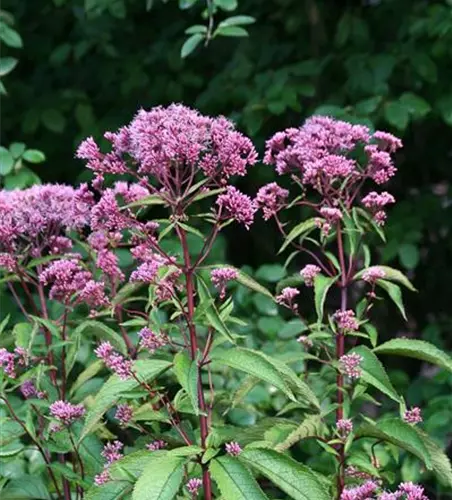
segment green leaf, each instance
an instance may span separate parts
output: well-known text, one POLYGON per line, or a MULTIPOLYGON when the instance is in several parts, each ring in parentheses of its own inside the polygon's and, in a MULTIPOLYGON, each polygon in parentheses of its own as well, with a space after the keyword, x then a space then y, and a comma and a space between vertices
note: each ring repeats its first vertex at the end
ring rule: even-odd
POLYGON ((247 25, 255 23, 255 18, 247 15, 239 15, 237 16, 232 16, 219 23, 219 27, 222 28, 228 26, 232 26, 247 25))
POLYGON ((261 489, 251 473, 239 460, 229 456, 225 456, 212 460, 209 468, 213 478, 217 484, 222 495, 225 499, 236 500, 267 500, 267 497, 261 489))
POLYGON ((314 284, 315 306, 319 322, 322 322, 323 317, 324 313, 324 306, 327 295, 329 290, 334 283, 337 279, 337 277, 327 277, 322 274, 317 274, 314 279, 314 284))
POLYGON ((245 37, 249 36, 247 30, 241 27, 237 26, 227 26, 225 27, 219 27, 215 30, 214 35, 214 36, 218 36, 218 35, 222 36, 233 37, 245 37))
POLYGON ((3 57, 1 58, 0 59, 0 77, 2 77, 6 75, 12 71, 18 63, 18 59, 11 57, 3 57))
POLYGON ((382 344, 373 350, 374 353, 388 355, 396 355, 418 359, 431 363, 446 369, 452 372, 452 358, 444 352, 432 344, 423 340, 411 339, 404 339, 400 338, 390 340, 387 342, 382 344))
POLYGON ((37 475, 25 475, 25 474, 16 479, 11 479, 8 483, 6 487, 1 493, 2 500, 23 500, 27 499, 36 500, 50 500, 51 497, 45 484, 41 478, 37 475))
POLYGON ((366 383, 371 385, 381 391, 399 404, 401 400, 390 380, 382 364, 372 351, 367 346, 359 346, 353 349, 353 352, 359 354, 363 358, 360 364, 362 371, 361 379, 366 383))
POLYGON ((195 33, 185 40, 184 44, 182 46, 180 56, 181 54, 181 58, 185 58, 189 56, 197 47, 204 38, 205 40, 205 35, 200 33, 195 33))
POLYGON ((96 360, 88 365, 86 369, 81 372, 72 386, 70 392, 72 394, 74 394, 78 388, 82 386, 86 382, 92 378, 104 368, 104 362, 101 360, 96 360))
POLYGON ((405 106, 400 103, 396 101, 392 101, 385 104, 384 109, 384 115, 387 121, 401 131, 405 130, 408 124, 409 120, 409 111, 405 106))
POLYGON ((223 349, 218 348, 213 350, 210 358, 212 362, 220 363, 244 372, 268 383, 283 391, 291 400, 296 400, 286 381, 281 375, 275 366, 270 362, 268 358, 261 353, 250 349, 240 348, 223 349))
POLYGON ((177 494, 182 482, 184 475, 184 463, 188 460, 184 457, 180 457, 168 455, 163 456, 158 453, 154 452, 152 459, 148 461, 144 470, 135 485, 132 495, 132 500, 172 500, 177 494))
POLYGON ((79 325, 74 331, 74 334, 78 333, 82 334, 87 329, 89 334, 99 338, 99 340, 104 341, 109 341, 113 347, 123 354, 127 354, 127 347, 123 339, 120 334, 115 331, 102 323, 98 321, 92 320, 88 320, 79 325))
POLYGON ((193 25, 191 26, 185 30, 185 34, 191 35, 195 34, 199 34, 203 33, 203 34, 207 33, 208 29, 206 26, 202 25, 193 25))
POLYGON ((414 428, 426 447, 431 457, 432 467, 435 474, 439 482, 446 487, 452 488, 452 467, 451 462, 446 454, 436 442, 422 430, 415 426, 414 428))
MULTIPOLYGON (((133 378, 122 380, 115 374, 108 379, 99 392, 96 397, 93 405, 86 418, 84 427, 80 436, 80 441, 91 432, 107 410, 117 402, 122 393, 130 391, 140 386, 139 382, 133 378)), ((136 360, 133 366, 133 370, 140 381, 148 383, 165 371, 171 366, 171 363, 162 360, 153 359, 149 360, 136 360)))
POLYGON ((402 315, 405 320, 407 320, 407 318, 404 307, 402 298, 402 294, 399 286, 385 280, 376 280, 376 284, 385 290, 398 308, 402 315))
POLYGON ((405 92, 399 99, 402 105, 406 107, 414 118, 422 118, 428 114, 431 110, 430 104, 423 98, 413 93, 409 92, 405 92))
POLYGON ((304 323, 299 319, 294 319, 287 322, 284 326, 278 333, 278 337, 282 339, 289 339, 293 338, 298 335, 302 332, 307 330, 308 328, 305 323, 304 323))
POLYGON ((0 22, 0 39, 8 46, 14 48, 22 48, 23 44, 21 37, 18 32, 8 26, 4 22, 0 22))
POLYGON ((179 352, 174 358, 174 365, 173 369, 180 384, 189 397, 196 415, 199 415, 198 394, 198 381, 199 373, 196 360, 194 361, 190 360, 188 356, 185 352, 179 352))
POLYGON ((391 267, 382 265, 375 266, 371 266, 364 269, 359 272, 355 275, 353 279, 360 279, 365 272, 371 269, 376 268, 383 270, 385 273, 385 277, 384 279, 388 281, 392 281, 400 284, 404 286, 408 289, 412 291, 416 291, 416 289, 404 274, 400 271, 391 267))
POLYGON ((256 278, 269 282, 278 282, 286 276, 286 269, 282 266, 278 264, 267 264, 262 266, 257 270, 256 274, 256 278))
POLYGON ((314 437, 323 437, 325 433, 326 427, 322 422, 320 416, 316 415, 308 415, 298 427, 294 430, 281 442, 276 445, 275 450, 280 452, 285 451, 301 440, 314 437))
POLYGON ((317 227, 316 218, 311 218, 299 224, 292 229, 287 236, 285 241, 278 252, 278 254, 283 252, 295 239, 300 237, 308 233, 317 227))
POLYGON ((100 486, 94 485, 89 489, 84 498, 86 500, 121 500, 125 498, 126 493, 132 491, 132 486, 130 482, 126 481, 110 481, 105 484, 100 486))
POLYGON ((356 437, 371 437, 389 442, 413 454, 423 461, 426 467, 430 470, 432 469, 432 463, 430 454, 426 446, 414 428, 410 425, 397 418, 393 418, 384 420, 375 424, 366 423, 360 426, 356 433, 356 437))
POLYGON ((31 149, 26 151, 23 155, 23 159, 32 163, 40 163, 46 160, 44 153, 38 150, 32 149, 31 149))
POLYGON ((9 149, 14 159, 17 159, 21 157, 26 148, 25 144, 20 142, 15 142, 11 144, 10 143, 9 149))
POLYGON ((2 146, 0 148, 0 175, 6 175, 10 173, 11 172, 14 165, 14 159, 10 151, 9 150, 2 146))
POLYGON ((307 467, 297 462, 291 458, 276 451, 267 449, 250 448, 252 449, 245 449, 239 456, 240 460, 260 472, 294 500, 331 500, 331 495, 325 486, 326 478, 321 480, 317 474, 307 467))
POLYGON ((418 265, 420 257, 418 248, 412 244, 403 244, 398 247, 398 252, 401 263, 405 268, 410 269, 414 269, 418 265))
POLYGON ((25 432, 20 424, 10 418, 2 417, 0 420, 0 444, 2 447, 12 442, 25 433, 25 432))
POLYGON ((207 286, 202 279, 198 278, 198 291, 200 299, 200 305, 202 306, 206 301, 211 303, 209 306, 205 308, 205 315, 208 321, 208 324, 214 328, 217 331, 223 335, 226 339, 232 343, 236 343, 233 337, 225 323, 221 317, 215 305, 211 295, 207 286))
POLYGON ((66 120, 62 113, 57 109, 47 109, 41 114, 41 119, 45 127, 49 130, 56 133, 61 133, 64 129, 66 125, 66 120))

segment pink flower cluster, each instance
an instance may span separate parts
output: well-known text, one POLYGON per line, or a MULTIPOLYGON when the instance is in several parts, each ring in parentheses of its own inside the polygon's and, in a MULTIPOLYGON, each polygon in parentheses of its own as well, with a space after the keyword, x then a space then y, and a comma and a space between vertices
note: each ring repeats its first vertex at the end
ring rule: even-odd
POLYGON ((140 338, 140 346, 145 349, 148 349, 152 355, 157 349, 159 349, 167 344, 167 339, 164 335, 153 332, 150 328, 144 327, 137 333, 140 338))
POLYGON ((359 354, 355 353, 350 353, 352 354, 344 355, 339 359, 342 371, 351 379, 356 379, 360 378, 361 374, 360 364, 363 359, 359 354))
POLYGON ((102 342, 94 352, 98 358, 102 359, 106 366, 118 375, 120 379, 125 380, 129 378, 132 374, 132 361, 126 359, 120 354, 113 350, 113 346, 107 341, 102 342))
POLYGON ((362 276, 363 281, 365 281, 371 284, 374 284, 377 280, 386 278, 386 272, 381 268, 377 266, 373 266, 365 270, 362 276))
POLYGON ((298 305, 294 301, 299 294, 300 293, 298 289, 291 287, 285 287, 280 294, 276 296, 276 303, 286 307, 296 312, 298 305))
POLYGON ((334 318, 339 328, 342 332, 347 331, 357 331, 359 328, 359 324, 356 318, 353 310, 337 310, 334 315, 334 318))
POLYGON ((427 496, 424 493, 424 488, 411 482, 401 483, 395 492, 379 492, 379 486, 377 482, 369 480, 359 486, 344 489, 339 500, 429 500, 427 496))
POLYGON ((123 443, 117 440, 109 443, 107 443, 104 447, 101 453, 102 457, 105 458, 106 462, 104 466, 104 470, 99 474, 94 477, 94 482, 97 486, 101 486, 111 480, 111 476, 109 468, 111 464, 117 461, 123 457, 121 451, 123 447, 123 443))
POLYGON ((280 187, 275 181, 260 188, 257 194, 255 201, 257 205, 263 212, 263 216, 264 220, 268 220, 278 212, 285 204, 289 193, 289 191, 280 187))
POLYGON ((16 378, 15 365, 15 354, 11 353, 5 348, 0 348, 0 366, 3 370, 5 374, 12 378, 16 378))
POLYGON ((211 279, 213 284, 217 290, 219 290, 221 299, 224 299, 226 294, 226 287, 229 281, 235 280, 239 277, 238 271, 232 268, 219 268, 211 271, 211 279))
POLYGON ((70 425, 75 421, 83 417, 85 413, 85 409, 82 404, 74 405, 66 401, 59 400, 51 404, 49 408, 51 415, 65 425, 70 425))
POLYGON ((228 186, 226 192, 226 193, 219 195, 216 202, 219 208, 219 218, 224 219, 231 218, 244 225, 248 229, 253 222, 255 213, 257 209, 256 205, 250 197, 240 192, 239 190, 232 186, 228 186))
POLYGON ((41 391, 38 391, 33 381, 31 380, 27 380, 21 385, 20 390, 22 394, 26 399, 34 397, 41 399, 45 396, 45 393, 41 391))
POLYGON ((320 267, 317 266, 312 264, 307 264, 300 272, 300 274, 303 279, 306 286, 310 287, 314 286, 314 279, 321 271, 320 267))
POLYGON ((411 409, 407 409, 404 413, 403 418, 404 421, 410 424, 415 425, 422 422, 423 421, 421 413, 421 409, 418 407, 412 407, 411 409))
POLYGON ((97 307, 105 305, 109 302, 105 295, 103 283, 94 281, 91 273, 83 269, 79 261, 75 259, 63 259, 54 262, 47 267, 39 276, 40 281, 45 285, 52 284, 49 294, 50 298, 66 303, 68 303, 73 295, 77 294, 77 301, 86 303, 92 307, 97 307))
POLYGON ((359 486, 351 488, 344 489, 341 495, 340 500, 372 500, 374 494, 378 489, 378 484, 373 481, 366 481, 365 483, 359 486))
POLYGON ((384 492, 377 498, 380 500, 429 500, 427 496, 424 493, 424 488, 411 482, 406 482, 400 484, 395 492, 384 492))
POLYGON ((340 435, 344 438, 348 436, 353 430, 353 424, 352 420, 348 419, 341 419, 336 422, 336 428, 340 435))
POLYGON ((162 449, 164 449, 167 445, 167 443, 165 441, 161 440, 156 440, 146 445, 146 448, 150 451, 156 451, 162 449))
POLYGON ((201 479, 197 478, 192 478, 187 482, 186 486, 189 493, 195 496, 197 496, 202 485, 203 484, 201 479))
POLYGON ((133 416, 133 408, 130 406, 126 404, 121 404, 117 407, 115 415, 115 419, 118 420, 121 426, 124 427, 129 423, 133 416))
POLYGON ((89 223, 91 208, 94 202, 92 195, 84 184, 77 189, 63 185, 48 185, 37 185, 24 190, 0 191, 0 251, 10 255, 8 260, 3 253, 1 265, 12 272, 13 256, 23 258, 25 254, 36 258, 50 253, 61 253, 70 248, 70 241, 62 237, 61 233, 70 230, 79 230, 89 223))
POLYGON ((179 104, 172 104, 166 108, 157 106, 149 111, 140 110, 130 124, 115 133, 106 133, 104 137, 112 143, 112 152, 103 154, 92 138, 86 139, 80 146, 77 152, 77 156, 88 161, 88 167, 101 176, 105 173, 121 174, 127 172, 128 168, 123 158, 125 152, 139 165, 138 173, 152 176, 171 193, 177 175, 184 182, 198 170, 202 171, 207 177, 218 180, 226 179, 234 175, 245 175, 247 167, 257 162, 257 154, 250 140, 239 132, 235 131, 233 123, 223 117, 213 118, 203 116, 196 111, 179 104))
POLYGON ((226 443, 225 448, 227 453, 232 456, 237 457, 242 452, 242 448, 241 447, 237 442, 233 441, 232 442, 226 443))
POLYGON ((374 191, 372 191, 362 199, 363 205, 370 210, 376 223, 381 226, 385 223, 387 217, 386 213, 383 209, 386 205, 395 203, 395 199, 392 195, 385 191, 380 194, 374 191))

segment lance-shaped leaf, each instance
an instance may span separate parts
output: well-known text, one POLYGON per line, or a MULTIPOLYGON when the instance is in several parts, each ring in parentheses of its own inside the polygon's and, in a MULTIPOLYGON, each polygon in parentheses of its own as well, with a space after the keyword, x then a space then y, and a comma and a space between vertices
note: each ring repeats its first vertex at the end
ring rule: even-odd
POLYGON ((223 498, 232 500, 268 500, 268 498, 261 489, 251 473, 240 461, 235 458, 228 456, 225 456, 212 460, 209 468, 212 476, 218 486, 223 498))
POLYGON ((361 279, 364 273, 372 269, 379 269, 384 271, 385 275, 384 279, 390 281, 395 282, 404 286, 408 289, 412 291, 416 291, 415 287, 412 284, 404 274, 400 271, 391 267, 382 265, 376 266, 371 266, 358 272, 354 277, 353 280, 361 279))
POLYGON ((359 354, 362 358, 360 365, 362 372, 361 378, 364 382, 373 386, 388 396, 396 402, 400 403, 400 397, 397 393, 390 380, 382 364, 372 351, 367 346, 360 346, 352 350, 353 352, 359 354))
POLYGON ((200 307, 204 309, 204 313, 207 319, 208 324, 221 334, 228 340, 232 343, 236 343, 231 333, 223 320, 220 315, 215 305, 208 288, 204 281, 202 279, 198 279, 198 291, 200 299, 200 307), (205 307, 205 302, 209 303, 207 307, 205 307))
POLYGON ((133 486, 130 482, 126 481, 110 481, 105 484, 100 486, 94 485, 88 490, 85 496, 85 500, 113 500, 111 499, 119 500, 125 498, 127 494, 131 492, 133 486))
POLYGON ((395 284, 385 280, 380 279, 376 281, 376 284, 385 290, 393 301, 401 313, 404 319, 407 320, 405 309, 403 303, 401 290, 399 286, 395 284))
MULTIPOLYGON (((91 432, 107 410, 114 405, 121 396, 122 393, 130 391, 137 388, 140 384, 136 379, 132 377, 123 381, 115 374, 108 379, 99 392, 96 397, 93 405, 86 418, 84 427, 80 436, 80 441, 91 432)), ((133 370, 139 380, 148 383, 165 371, 171 366, 171 363, 166 361, 153 359, 154 360, 136 360, 133 366, 133 370)))
POLYGON ((446 454, 436 442, 422 430, 416 427, 414 428, 430 453, 433 471, 441 484, 452 489, 452 466, 451 462, 446 454))
POLYGON ((446 369, 452 372, 452 358, 443 351, 439 349, 431 343, 422 340, 410 339, 393 339, 382 344, 373 350, 373 352, 379 354, 396 355, 419 359, 436 365, 446 369))
POLYGON ((240 461, 244 462, 259 472, 271 481, 294 500, 331 500, 331 495, 325 485, 328 480, 319 474, 314 473, 311 469, 297 462, 288 456, 269 449, 250 448, 243 451, 239 456, 240 461))
POLYGON ((412 426, 404 422, 398 418, 392 418, 381 421, 376 424, 366 423, 360 426, 356 433, 356 437, 370 437, 389 442, 413 454, 423 461, 428 470, 432 470, 432 461, 431 456, 425 444, 416 431, 412 426))
POLYGON ((210 357, 212 362, 220 363, 244 372, 268 383, 283 391, 290 399, 295 400, 294 395, 289 386, 285 378, 269 360, 258 352, 250 349, 238 348, 225 349, 217 348, 212 353, 210 357))
POLYGON ((198 396, 198 380, 199 374, 197 362, 189 359, 188 355, 184 352, 179 352, 174 359, 174 365, 173 369, 180 384, 189 397, 196 415, 199 415, 198 396))
POLYGON ((287 450, 295 444, 304 439, 324 436, 326 427, 325 426, 318 415, 310 415, 304 419, 302 423, 285 438, 287 439, 276 445, 275 450, 281 452, 287 450))
POLYGON ((152 459, 148 461, 133 490, 132 496, 132 500, 172 500, 177 494, 183 479, 184 469, 184 465, 187 460, 186 457, 173 456, 168 454, 164 456, 157 454, 152 459))
POLYGON ((87 320, 79 325, 74 331, 73 336, 78 334, 82 335, 84 331, 88 331, 89 334, 95 336, 101 341, 109 341, 115 349, 123 354, 127 354, 127 347, 123 339, 120 334, 111 328, 98 321, 91 320, 87 320))
POLYGON ((295 239, 307 234, 311 231, 317 227, 316 218, 311 218, 294 227, 289 233, 286 238, 278 253, 282 253, 295 239))
POLYGON ((323 318, 325 301, 329 290, 334 283, 337 279, 337 277, 327 277, 322 274, 315 275, 314 282, 315 306, 319 322, 321 322, 323 318))

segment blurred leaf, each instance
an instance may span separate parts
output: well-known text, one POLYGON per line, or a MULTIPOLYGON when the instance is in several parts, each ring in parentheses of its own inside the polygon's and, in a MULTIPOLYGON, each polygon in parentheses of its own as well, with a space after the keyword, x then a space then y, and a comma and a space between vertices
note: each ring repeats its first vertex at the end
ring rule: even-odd
POLYGON ((41 151, 33 149, 29 149, 31 150, 26 150, 23 155, 23 159, 29 162, 34 163, 40 163, 44 161, 45 161, 45 155, 41 151))
POLYGON ((1 58, 0 59, 0 77, 2 77, 6 75, 12 71, 15 67, 19 61, 15 58, 9 57, 3 57, 1 58))
POLYGON ((405 130, 409 122, 409 112, 406 106, 399 102, 393 101, 385 104, 384 109, 384 115, 386 119, 390 124, 394 126, 400 130, 405 130))
POLYGON ((189 56, 196 48, 199 44, 205 37, 202 33, 196 33, 187 38, 183 45, 181 49, 181 53, 180 54, 182 58, 185 58, 189 56))
POLYGON ((408 269, 412 269, 416 268, 419 262, 420 257, 418 248, 411 244, 401 244, 398 251, 400 260, 403 266, 408 269))
POLYGON ((15 30, 11 28, 1 21, 0 24, 0 39, 8 46, 14 48, 22 48, 23 44, 21 37, 15 30))
POLYGON ((0 146, 0 175, 6 175, 10 173, 14 165, 14 159, 10 151, 5 148, 6 147, 0 146))

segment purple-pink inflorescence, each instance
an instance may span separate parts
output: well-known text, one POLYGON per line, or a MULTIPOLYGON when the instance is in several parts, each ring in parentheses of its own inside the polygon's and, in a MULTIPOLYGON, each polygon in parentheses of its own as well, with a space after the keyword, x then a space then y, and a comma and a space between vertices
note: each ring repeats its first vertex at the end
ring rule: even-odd
POLYGON ((232 186, 228 186, 226 193, 219 195, 216 202, 219 207, 222 219, 231 218, 244 225, 248 229, 253 222, 255 213, 257 209, 256 205, 250 197, 240 192, 239 190, 232 186))
POLYGON ((350 353, 352 354, 345 355, 340 358, 340 363, 342 371, 351 379, 356 379, 360 378, 361 374, 360 364, 363 358, 359 354, 355 353, 350 353))
POLYGON ((276 182, 273 182, 261 187, 258 192, 255 201, 256 205, 263 211, 263 216, 264 220, 267 220, 274 216, 284 206, 290 191, 280 187, 276 182))
POLYGON ((65 425, 69 425, 78 419, 82 418, 85 413, 85 407, 81 404, 74 405, 69 402, 61 400, 58 400, 50 405, 49 407, 51 415, 65 425))
POLYGON ((421 409, 418 407, 412 407, 411 409, 407 409, 404 413, 403 418, 404 421, 410 424, 415 425, 422 422, 423 421, 421 413, 421 409))
POLYGON ((126 404, 121 404, 117 406, 117 407, 115 415, 115 419, 119 421, 120 425, 123 427, 127 425, 129 423, 133 416, 133 408, 130 406, 126 404))
POLYGON ((339 419, 336 423, 336 428, 339 433, 342 437, 347 437, 353 430, 353 424, 352 420, 348 419, 339 419))
POLYGON ((96 356, 104 361, 105 365, 119 376, 123 380, 129 378, 132 374, 132 361, 126 359, 121 355, 116 352, 110 342, 106 341, 101 343, 95 351, 96 356))
POLYGON ((321 271, 320 267, 317 266, 312 264, 307 264, 300 272, 300 274, 303 279, 306 286, 311 287, 314 285, 314 279, 321 271))
POLYGON ((5 348, 0 348, 0 366, 3 370, 5 374, 12 378, 16 378, 15 365, 15 354, 11 353, 5 348))
POLYGON ((167 443, 165 441, 161 440, 156 440, 146 445, 146 448, 150 451, 155 451, 163 449, 167 446, 167 443))
POLYGON ((359 327, 359 324, 356 318, 353 310, 339 310, 335 312, 334 317, 339 329, 342 331, 357 331, 359 327))
POLYGON ((294 302, 296 298, 300 293, 298 289, 291 287, 286 287, 282 289, 280 294, 276 296, 276 301, 277 303, 286 307, 296 312, 298 305, 294 302))
POLYGON ((238 443, 234 441, 231 442, 227 443, 226 442, 225 448, 227 453, 230 455, 235 457, 239 455, 242 451, 242 449, 238 443))
POLYGON ((191 478, 186 484, 187 489, 189 493, 195 496, 197 496, 202 485, 203 484, 201 479, 197 478, 191 478))
POLYGON ((217 290, 219 290, 221 299, 224 299, 226 292, 226 287, 228 282, 237 279, 239 275, 237 270, 230 268, 219 268, 211 271, 211 279, 213 284, 217 290))
POLYGON ((377 280, 386 278, 386 272, 381 268, 377 266, 373 266, 368 268, 363 272, 362 279, 367 282, 371 284, 374 284, 377 280))
POLYGON ((138 336, 141 338, 139 343, 141 347, 148 350, 152 354, 158 349, 166 345, 167 343, 167 338, 163 335, 159 333, 156 333, 149 328, 145 327, 138 332, 138 336))

